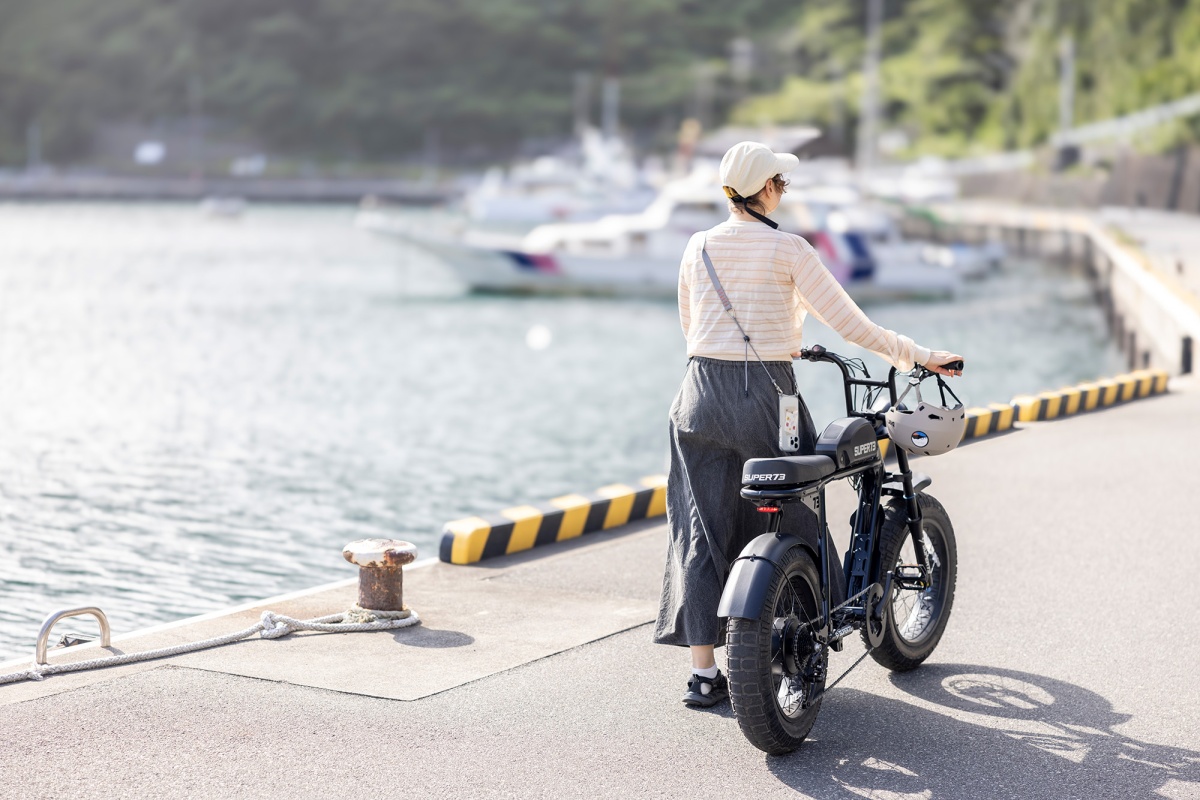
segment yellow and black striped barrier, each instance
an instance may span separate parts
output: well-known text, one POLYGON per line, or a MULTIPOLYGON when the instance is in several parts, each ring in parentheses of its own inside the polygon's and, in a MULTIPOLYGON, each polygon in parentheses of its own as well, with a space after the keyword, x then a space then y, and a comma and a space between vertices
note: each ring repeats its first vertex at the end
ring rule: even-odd
MULTIPOLYGON (((494 515, 466 517, 445 524, 439 552, 440 561, 456 564, 472 564, 487 558, 514 553, 666 513, 666 476, 645 477, 633 485, 613 484, 590 494, 570 494, 545 502, 508 508, 494 515)), ((1010 403, 997 403, 967 409, 967 426, 963 441, 1013 429, 1017 422, 1044 421, 1077 414, 1167 392, 1168 373, 1164 370, 1142 370, 1043 393, 1015 397, 1010 403)), ((886 455, 890 440, 880 438, 881 455, 886 455)))
POLYGON ((584 534, 616 527, 633 521, 663 515, 666 510, 666 476, 652 476, 640 479, 636 485, 612 484, 589 494, 570 494, 541 503, 512 507, 493 515, 475 516, 449 522, 444 526, 439 555, 440 561, 456 564, 471 564, 487 558, 518 552, 542 545, 575 538, 584 534))
POLYGON ((1167 388, 1168 374, 1165 370, 1142 370, 1034 395, 1018 396, 1011 401, 1019 422, 1044 421, 1085 412, 1165 392, 1167 388))
POLYGON ((967 425, 962 441, 982 437, 987 435, 1012 429, 1015 419, 1015 408, 1014 404, 992 403, 985 407, 968 408, 966 413, 967 425))

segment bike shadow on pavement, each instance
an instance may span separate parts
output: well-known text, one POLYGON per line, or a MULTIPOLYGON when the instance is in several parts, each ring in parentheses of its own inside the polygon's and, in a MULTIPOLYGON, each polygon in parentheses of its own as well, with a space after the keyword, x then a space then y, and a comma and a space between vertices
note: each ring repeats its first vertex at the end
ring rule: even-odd
POLYGON ((1115 712, 1107 699, 1082 687, 1040 675, 976 665, 928 664, 911 673, 891 675, 891 683, 908 697, 900 700, 853 689, 830 691, 810 738, 794 754, 766 758, 768 767, 782 783, 817 798, 861 797, 876 800, 910 800, 994 798, 1174 798, 1200 798, 1200 752, 1136 740, 1114 730, 1133 716, 1115 712))

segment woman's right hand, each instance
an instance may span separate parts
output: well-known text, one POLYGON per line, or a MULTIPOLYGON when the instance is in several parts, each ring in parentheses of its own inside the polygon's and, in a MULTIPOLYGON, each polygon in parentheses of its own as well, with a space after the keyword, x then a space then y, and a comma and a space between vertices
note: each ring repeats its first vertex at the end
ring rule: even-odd
POLYGON ((948 377, 961 376, 963 369, 951 370, 947 369, 943 366, 952 362, 964 360, 962 356, 946 351, 933 350, 930 356, 924 367, 932 372, 948 377))

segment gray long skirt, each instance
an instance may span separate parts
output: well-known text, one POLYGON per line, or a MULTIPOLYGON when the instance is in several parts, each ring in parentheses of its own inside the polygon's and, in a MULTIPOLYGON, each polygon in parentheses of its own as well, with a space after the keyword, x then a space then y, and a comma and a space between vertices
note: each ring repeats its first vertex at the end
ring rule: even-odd
MULTIPOLYGON (((656 643, 685 646, 723 644, 724 630, 718 625, 717 608, 731 563, 751 539, 765 531, 765 521, 753 504, 740 497, 742 467, 749 458, 785 456, 778 447, 778 394, 759 363, 692 357, 670 412, 671 455, 666 500, 670 537, 658 617, 654 637, 656 643), (748 374, 749 394, 744 390, 748 374)), ((796 456, 814 453, 816 432, 803 398, 800 402, 800 446, 796 456)), ((770 374, 786 393, 797 391, 791 362, 766 362, 770 374)), ((793 520, 791 526, 802 525, 816 543, 817 517, 798 504, 784 512, 808 518, 793 520)))

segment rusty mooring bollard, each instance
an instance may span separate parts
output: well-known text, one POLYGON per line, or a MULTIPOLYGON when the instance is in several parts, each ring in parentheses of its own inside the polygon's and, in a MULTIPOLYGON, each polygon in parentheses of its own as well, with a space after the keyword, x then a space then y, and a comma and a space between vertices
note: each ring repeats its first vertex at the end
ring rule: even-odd
POLYGON ((417 550, 413 544, 399 540, 372 538, 354 541, 344 546, 343 555, 346 560, 360 567, 358 606, 364 609, 398 612, 404 610, 402 591, 402 566, 415 561, 417 550))

